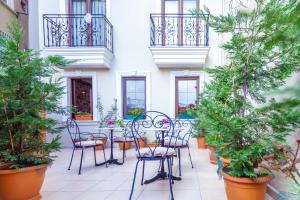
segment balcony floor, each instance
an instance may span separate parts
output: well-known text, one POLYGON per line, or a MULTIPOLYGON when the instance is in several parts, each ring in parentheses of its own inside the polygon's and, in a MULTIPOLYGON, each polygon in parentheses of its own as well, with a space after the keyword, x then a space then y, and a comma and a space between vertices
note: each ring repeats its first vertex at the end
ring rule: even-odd
MULTIPOLYGON (((72 168, 69 172, 67 169, 71 153, 71 149, 62 149, 53 165, 48 169, 42 191, 42 200, 127 200, 129 197, 136 160, 135 155, 135 149, 127 150, 127 157, 123 166, 111 165, 106 168, 104 166, 94 167, 93 153, 92 150, 86 150, 82 171, 82 175, 77 175, 78 171, 80 155, 80 151, 75 152, 72 168)), ((226 198, 223 181, 219 179, 216 173, 217 166, 210 164, 207 150, 200 150, 196 148, 195 144, 192 144, 191 152, 195 167, 192 169, 188 158, 188 154, 186 150, 182 150, 182 181, 175 181, 173 186, 174 196, 176 200, 226 200, 226 198)), ((140 186, 142 166, 140 162, 137 176, 133 199, 144 200, 165 200, 170 199, 168 180, 162 180, 142 186, 140 186)), ((158 162, 146 162, 145 173, 145 178, 148 179, 155 175, 158 168, 158 162)), ((178 175, 178 160, 174 158, 174 164, 173 168, 175 175, 178 175)), ((121 158, 121 151, 115 148, 115 157, 121 158)), ((103 161, 102 152, 98 152, 98 162, 103 161)), ((106 149, 106 155, 109 155, 109 149, 106 149)))

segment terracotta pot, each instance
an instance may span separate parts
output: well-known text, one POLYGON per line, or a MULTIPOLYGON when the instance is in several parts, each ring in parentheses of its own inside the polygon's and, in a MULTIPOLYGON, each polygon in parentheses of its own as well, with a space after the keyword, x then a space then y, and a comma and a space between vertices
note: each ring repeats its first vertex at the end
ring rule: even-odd
POLYGON ((222 162, 222 166, 224 167, 228 166, 231 162, 230 160, 226 159, 227 158, 220 157, 220 159, 222 162))
POLYGON ((208 146, 209 151, 210 163, 215 164, 217 164, 217 158, 216 158, 214 149, 210 146, 208 146))
POLYGON ((138 145, 141 149, 142 148, 146 147, 146 139, 143 139, 139 138, 138 140, 137 138, 138 144, 138 145))
POLYGON ((205 143, 205 137, 197 137, 197 140, 198 148, 202 149, 206 149, 207 147, 205 143))
POLYGON ((226 193, 228 200, 264 200, 267 186, 267 183, 272 179, 272 175, 269 175, 261 177, 255 179, 234 177, 227 174, 223 172, 221 172, 222 175, 224 179, 226 193))
POLYGON ((6 169, 10 169, 8 168, 13 164, 11 163, 6 163, 0 162, 0 170, 6 169))
MULTIPOLYGON (((130 149, 132 145, 131 142, 127 141, 129 142, 125 142, 125 150, 126 150, 130 149)), ((119 145, 119 149, 122 150, 123 150, 123 143, 118 143, 119 145)))
POLYGON ((93 120, 93 119, 92 115, 75 115, 75 120, 87 121, 88 120, 93 120))
POLYGON ((7 200, 37 200, 41 199, 40 190, 44 181, 45 176, 45 172, 47 168, 47 165, 40 165, 36 166, 18 169, 0 170, 0 199, 7 200))
POLYGON ((94 140, 97 140, 102 141, 103 146, 98 146, 94 148, 97 150, 104 150, 106 148, 107 138, 94 138, 94 140))
POLYGON ((157 143, 148 143, 147 146, 149 147, 153 147, 154 148, 160 145, 157 143))

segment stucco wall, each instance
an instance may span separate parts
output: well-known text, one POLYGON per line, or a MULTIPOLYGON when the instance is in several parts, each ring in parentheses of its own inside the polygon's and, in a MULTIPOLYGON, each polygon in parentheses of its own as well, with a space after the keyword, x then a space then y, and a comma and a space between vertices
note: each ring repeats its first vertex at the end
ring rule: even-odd
MULTIPOLYGON (((108 110, 112 104, 114 98, 118 98, 118 108, 121 109, 121 102, 122 102, 120 77, 125 74, 128 75, 143 75, 147 76, 147 110, 159 110, 173 117, 175 113, 175 84, 174 77, 177 75, 194 75, 196 74, 200 76, 200 87, 202 90, 205 80, 208 78, 203 71, 203 67, 191 69, 182 67, 181 69, 160 69, 154 64, 152 55, 149 49, 150 41, 150 13, 160 13, 161 0, 128 0, 124 1, 116 0, 107 0, 107 16, 114 28, 114 59, 111 69, 88 69, 84 68, 75 70, 65 70, 56 76, 63 76, 72 73, 82 74, 86 73, 95 73, 96 77, 97 97, 101 97, 103 105, 108 110)), ((30 45, 37 50, 44 50, 43 37, 43 14, 67 14, 67 0, 52 0, 50 4, 48 0, 30 0, 30 31, 33 35, 30 35, 30 45)), ((209 42, 210 50, 204 67, 207 67, 224 64, 225 60, 225 56, 219 46, 226 38, 210 29, 209 36, 209 42)), ((214 14, 222 13, 225 9, 221 1, 217 0, 206 0, 201 2, 201 6, 204 4, 209 7, 214 14)), ((70 140, 67 134, 64 134, 62 139, 64 147, 70 145, 70 140)), ((95 131, 95 127, 91 126, 91 123, 81 123, 82 127, 91 131, 95 131)))
POLYGON ((0 1, 0 30, 6 33, 8 33, 8 27, 7 27, 9 23, 11 20, 11 18, 15 16, 15 13, 12 8, 7 5, 7 4, 2 1, 0 1))

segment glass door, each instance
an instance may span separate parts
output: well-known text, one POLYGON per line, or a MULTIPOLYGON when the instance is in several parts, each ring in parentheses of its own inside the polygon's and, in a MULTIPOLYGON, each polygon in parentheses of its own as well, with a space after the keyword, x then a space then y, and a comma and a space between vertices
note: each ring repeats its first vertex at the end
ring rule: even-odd
POLYGON ((70 46, 99 46, 104 44, 105 22, 104 18, 105 10, 105 0, 69 0, 69 11, 70 17, 69 21, 71 22, 71 39, 70 46), (88 24, 84 16, 88 13, 92 14, 91 22, 88 24))
POLYGON ((196 18, 185 14, 191 14, 191 10, 199 9, 199 0, 162 0, 162 11, 163 17, 162 22, 163 20, 164 34, 163 38, 164 42, 163 45, 195 45, 197 40, 197 25, 199 20, 196 20, 196 18))
POLYGON ((176 103, 175 101, 176 107, 176 117, 182 119, 191 118, 191 116, 189 116, 187 111, 195 107, 197 103, 198 99, 199 91, 199 77, 176 77, 176 84, 175 89, 176 93, 175 95, 176 103))

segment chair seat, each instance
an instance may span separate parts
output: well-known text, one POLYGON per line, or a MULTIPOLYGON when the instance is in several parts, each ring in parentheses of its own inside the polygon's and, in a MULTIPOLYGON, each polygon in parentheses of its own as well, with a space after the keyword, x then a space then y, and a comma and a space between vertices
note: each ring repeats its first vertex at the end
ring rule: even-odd
POLYGON ((146 147, 147 148, 142 148, 139 150, 140 154, 140 156, 137 151, 137 156, 146 157, 160 157, 171 156, 175 156, 176 154, 175 150, 170 148, 164 147, 159 147, 153 148, 155 147, 150 148, 146 147))
POLYGON ((90 147, 102 145, 104 143, 100 140, 88 140, 84 141, 76 142, 75 145, 77 147, 90 147))
POLYGON ((178 148, 183 147, 187 147, 188 145, 188 141, 186 140, 181 139, 177 139, 177 142, 175 138, 172 139, 170 143, 170 139, 169 138, 165 138, 164 143, 167 147, 168 146, 176 148, 176 147, 178 148))
POLYGON ((134 141, 130 138, 126 137, 127 138, 123 137, 116 137, 112 140, 114 140, 114 142, 119 143, 128 142, 132 142, 134 141))

